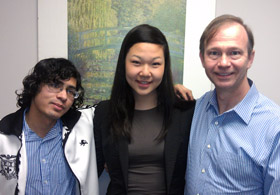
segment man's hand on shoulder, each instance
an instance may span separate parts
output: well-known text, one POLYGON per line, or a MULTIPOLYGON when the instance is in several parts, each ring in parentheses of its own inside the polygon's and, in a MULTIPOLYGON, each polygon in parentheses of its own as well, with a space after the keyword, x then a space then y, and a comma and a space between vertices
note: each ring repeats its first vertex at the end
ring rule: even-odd
POLYGON ((183 100, 190 101, 190 100, 194 100, 194 98, 191 90, 180 84, 178 84, 174 85, 174 87, 175 93, 177 97, 183 100))

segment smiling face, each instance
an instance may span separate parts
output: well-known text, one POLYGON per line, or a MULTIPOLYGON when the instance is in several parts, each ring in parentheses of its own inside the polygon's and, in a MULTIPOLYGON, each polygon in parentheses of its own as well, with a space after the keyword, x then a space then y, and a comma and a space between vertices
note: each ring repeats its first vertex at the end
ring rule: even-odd
POLYGON ((74 98, 69 97, 65 89, 76 88, 76 79, 72 78, 68 79, 70 80, 65 80, 61 81, 64 85, 64 89, 58 93, 50 91, 47 84, 42 84, 40 89, 37 95, 32 100, 29 112, 35 115, 41 119, 47 120, 50 121, 55 121, 61 117, 69 110, 72 105, 74 101, 74 98))
POLYGON ((240 24, 234 23, 222 25, 216 34, 209 42, 205 47, 205 53, 200 55, 201 60, 206 73, 209 78, 214 84, 216 88, 217 92, 233 92, 244 93, 248 91, 249 85, 247 79, 247 70, 250 68, 254 58, 254 50, 249 57, 247 47, 248 41, 248 37, 246 31, 240 24))
POLYGON ((133 90, 134 94, 135 101, 142 97, 149 98, 154 102, 157 98, 157 94, 156 89, 160 84, 162 80, 164 72, 165 64, 164 51, 162 46, 157 44, 147 43, 135 43, 129 50, 126 56, 125 65, 126 75, 126 79, 128 83, 133 90))

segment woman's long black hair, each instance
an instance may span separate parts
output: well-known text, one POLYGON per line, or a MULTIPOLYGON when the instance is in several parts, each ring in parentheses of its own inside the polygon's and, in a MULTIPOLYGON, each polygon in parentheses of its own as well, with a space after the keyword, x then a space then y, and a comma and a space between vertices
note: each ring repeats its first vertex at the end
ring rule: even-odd
POLYGON ((171 121, 171 112, 173 105, 175 96, 173 86, 169 48, 167 41, 163 33, 157 28, 146 24, 142 24, 131 29, 127 34, 123 40, 119 55, 113 84, 110 101, 110 105, 111 129, 113 134, 115 138, 126 137, 130 142, 131 138, 131 130, 135 103, 132 89, 127 82, 126 79, 125 62, 126 56, 130 49, 134 44, 143 42, 148 43, 152 43, 157 44, 162 46, 164 51, 165 65, 163 77, 162 81, 157 89, 158 99, 158 107, 162 110, 163 114, 163 127, 157 139, 160 141, 164 138, 167 132, 167 129, 171 121))

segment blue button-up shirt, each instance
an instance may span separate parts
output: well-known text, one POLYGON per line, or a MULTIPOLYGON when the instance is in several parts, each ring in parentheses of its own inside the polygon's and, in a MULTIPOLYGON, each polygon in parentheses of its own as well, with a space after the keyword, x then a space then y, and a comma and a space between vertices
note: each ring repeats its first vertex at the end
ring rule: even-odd
POLYGON ((254 84, 249 80, 251 87, 249 91, 242 101, 233 108, 222 114, 219 114, 217 100, 215 91, 208 92, 197 101, 192 124, 189 146, 186 177, 187 183, 185 190, 185 194, 192 195, 206 195, 227 194, 250 195, 280 195, 280 107, 258 92, 254 84))
POLYGON ((27 180, 25 192, 26 195, 40 195, 38 194, 47 195, 56 195, 61 194, 74 195, 76 191, 75 190, 76 180, 65 158, 62 145, 62 123, 60 119, 55 125, 48 133, 44 138, 40 138, 35 132, 30 129, 24 118, 24 125, 23 130, 25 135, 26 145, 27 160, 28 164, 27 173, 27 180))

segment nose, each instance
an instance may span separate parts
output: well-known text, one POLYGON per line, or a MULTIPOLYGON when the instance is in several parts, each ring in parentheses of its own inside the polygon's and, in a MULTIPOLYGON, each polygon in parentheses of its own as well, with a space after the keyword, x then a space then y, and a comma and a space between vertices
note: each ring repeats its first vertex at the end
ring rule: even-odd
POLYGON ((68 96, 67 97, 67 93, 66 89, 62 89, 64 88, 60 89, 60 92, 57 93, 57 97, 63 101, 66 101, 68 96))
POLYGON ((225 67, 230 66, 230 61, 229 57, 225 54, 223 54, 220 59, 219 64, 220 66, 225 67))
POLYGON ((144 64, 140 73, 140 76, 151 76, 150 69, 148 64, 145 64, 145 66, 144 64))

